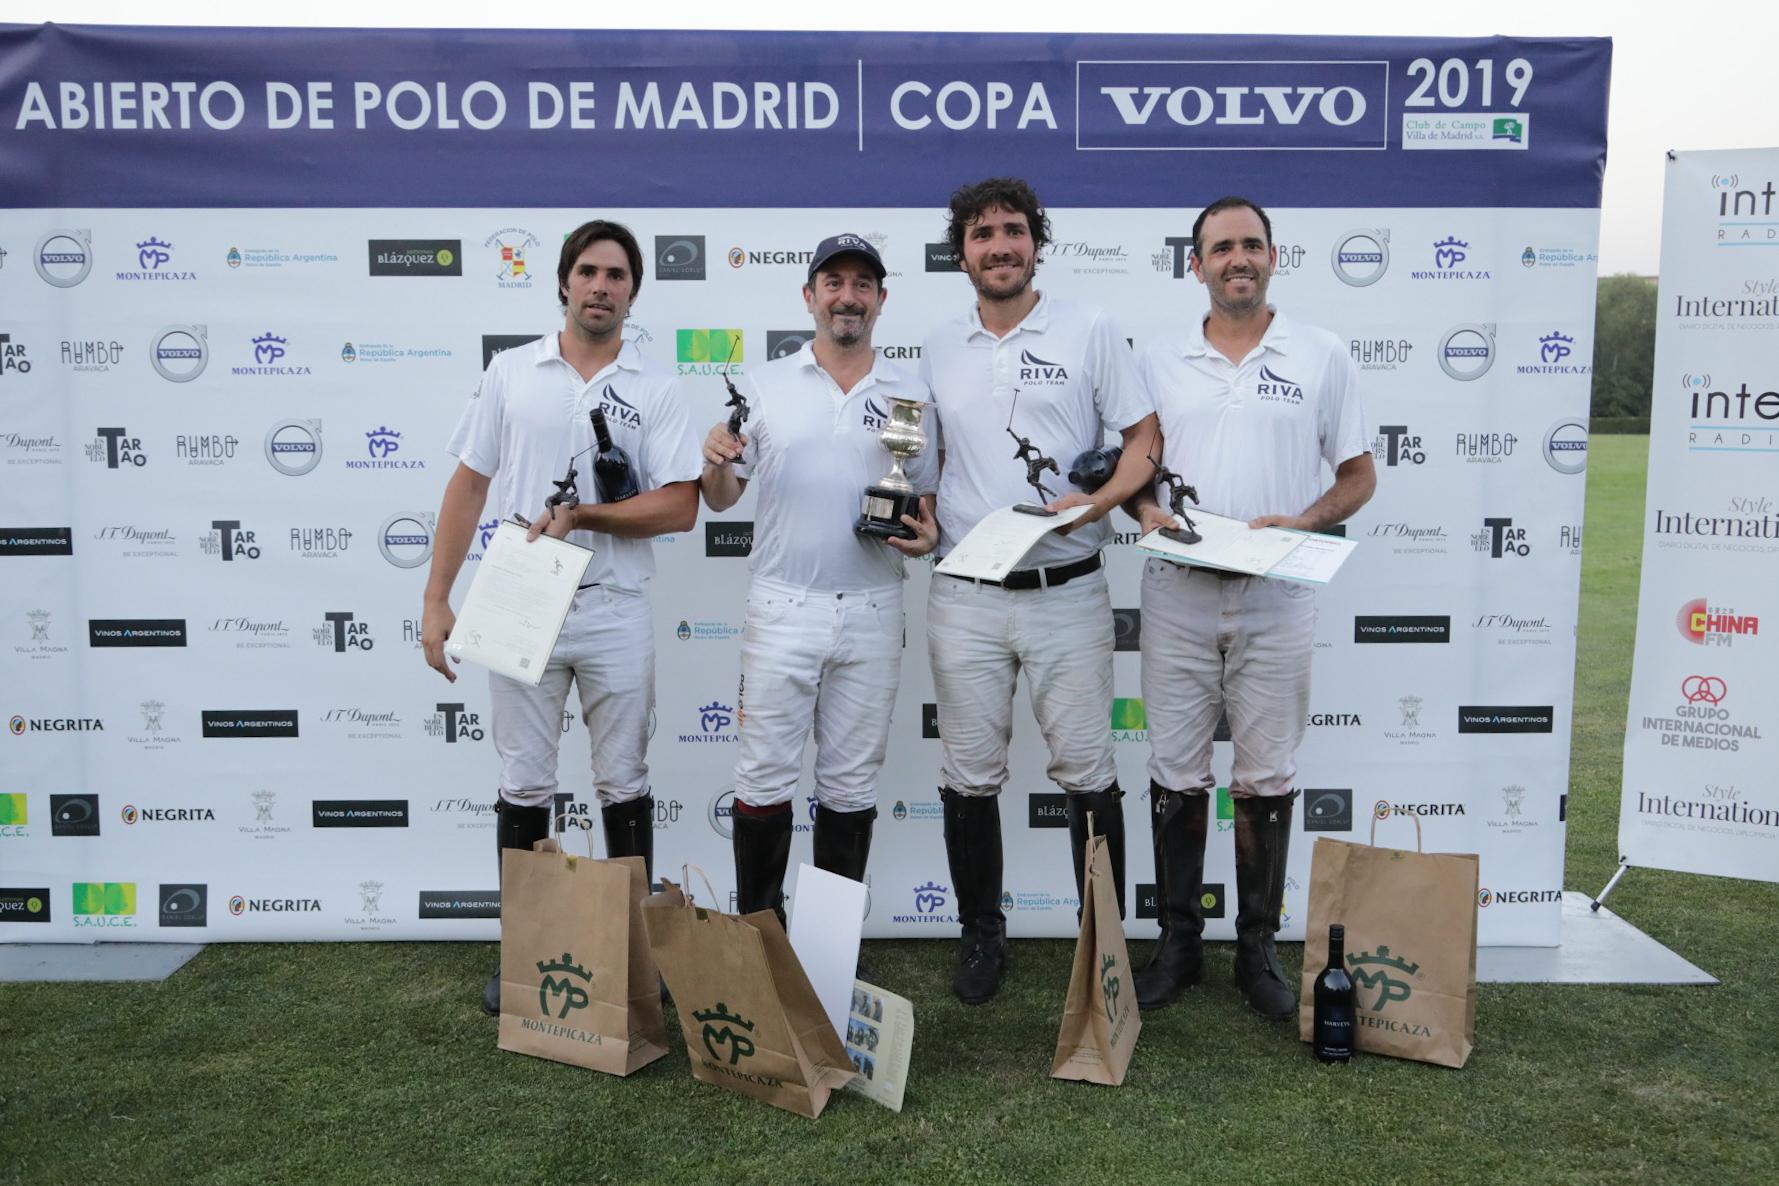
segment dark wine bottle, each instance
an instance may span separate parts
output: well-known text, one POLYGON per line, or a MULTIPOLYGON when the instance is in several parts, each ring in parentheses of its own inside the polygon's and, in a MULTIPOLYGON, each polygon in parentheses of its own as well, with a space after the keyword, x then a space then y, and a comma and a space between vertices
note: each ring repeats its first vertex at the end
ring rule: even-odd
POLYGON ((1349 1062, 1354 1051, 1355 1011, 1355 993, 1353 981, 1344 965, 1344 926, 1336 922, 1329 927, 1329 956, 1327 965, 1315 980, 1313 989, 1314 1013, 1312 1045, 1314 1056, 1321 1062, 1349 1062))
POLYGON ((589 412, 597 443, 597 450, 593 465, 595 480, 600 502, 615 503, 635 496, 639 491, 630 458, 626 451, 614 443, 602 409, 594 408, 589 412))
POLYGON ((1084 451, 1075 458, 1068 475, 1070 481, 1086 493, 1092 494, 1102 487, 1112 476, 1122 455, 1122 446, 1110 446, 1084 451))

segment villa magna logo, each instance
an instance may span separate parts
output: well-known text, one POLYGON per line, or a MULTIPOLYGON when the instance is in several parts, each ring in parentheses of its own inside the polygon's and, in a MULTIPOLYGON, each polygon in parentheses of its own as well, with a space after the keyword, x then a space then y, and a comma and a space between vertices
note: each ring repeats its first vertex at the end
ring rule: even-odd
POLYGON ((1379 945, 1374 952, 1354 952, 1347 955, 1347 962, 1352 976, 1360 987, 1367 990, 1375 990, 1377 994, 1370 1006, 1371 1012, 1383 1012, 1390 1004, 1409 1000, 1413 991, 1413 984, 1409 978, 1417 976, 1420 970, 1419 963, 1411 963, 1401 956, 1393 956, 1388 945, 1379 945), (1393 970, 1402 974, 1400 978, 1392 974, 1393 970))
POLYGON ((718 1001, 713 1008, 693 1011, 692 1018, 702 1025, 701 1040, 711 1058, 732 1067, 742 1059, 752 1057, 757 1049, 751 1036, 755 1029, 755 1022, 746 1019, 737 1012, 731 1012, 724 1001, 718 1001))

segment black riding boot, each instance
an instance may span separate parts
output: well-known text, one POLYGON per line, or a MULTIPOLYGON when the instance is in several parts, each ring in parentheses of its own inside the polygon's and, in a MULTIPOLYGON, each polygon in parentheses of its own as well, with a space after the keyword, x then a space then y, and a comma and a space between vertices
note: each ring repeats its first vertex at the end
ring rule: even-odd
POLYGON ((1109 788, 1097 792, 1069 794, 1067 800, 1071 847, 1078 901, 1085 903, 1085 848, 1088 838, 1088 814, 1092 814, 1094 834, 1105 838, 1108 857, 1115 885, 1120 921, 1125 917, 1125 826, 1121 803, 1123 792, 1114 782, 1109 788))
POLYGON ((817 804, 813 838, 814 860, 816 867, 856 881, 864 882, 876 814, 876 807, 855 811, 839 811, 817 804))
POLYGON ((1157 902, 1161 933, 1147 965, 1136 973, 1135 982, 1139 1009, 1158 1009, 1174 1002, 1185 988, 1197 984, 1202 974, 1202 937, 1204 921, 1201 897, 1209 797, 1206 791, 1173 792, 1152 781, 1150 791, 1157 902))
POLYGON ((767 815, 745 812, 738 803, 731 816, 737 893, 736 914, 746 914, 766 909, 774 910, 782 926, 785 921, 783 888, 793 828, 793 812, 789 803, 767 815))
POLYGON ((647 877, 645 892, 653 885, 653 825, 654 803, 652 796, 646 794, 636 799, 603 806, 601 811, 606 841, 606 854, 608 858, 639 856, 644 860, 647 877))
MULTIPOLYGON (((527 806, 508 803, 496 797, 497 882, 499 878, 500 854, 509 849, 531 850, 535 842, 550 835, 551 809, 543 806, 527 806)), ((482 1006, 485 1013, 497 1017, 500 1012, 500 971, 498 964, 494 974, 485 986, 482 1006)))
POLYGON ((964 1004, 983 1004, 992 998, 998 990, 1009 960, 1004 917, 1001 907, 1003 860, 998 796, 965 796, 949 788, 940 788, 944 807, 944 836, 962 936, 953 979, 954 992, 964 1004))
POLYGON ((1237 946, 1233 980, 1252 1008, 1272 1020, 1287 1019, 1296 1012, 1297 1002, 1280 963, 1273 938, 1279 928, 1293 805, 1297 793, 1275 797, 1234 798, 1237 895, 1237 946))

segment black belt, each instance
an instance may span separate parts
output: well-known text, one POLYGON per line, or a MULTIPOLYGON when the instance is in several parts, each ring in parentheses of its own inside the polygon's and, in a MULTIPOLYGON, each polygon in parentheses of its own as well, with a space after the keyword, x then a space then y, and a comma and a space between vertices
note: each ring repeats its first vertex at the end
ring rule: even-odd
POLYGON ((958 576, 954 574, 941 574, 982 585, 995 586, 1014 591, 1056 587, 1076 578, 1098 571, 1102 565, 1101 553, 1096 552, 1091 556, 1078 561, 1042 569, 1015 570, 999 581, 958 576))

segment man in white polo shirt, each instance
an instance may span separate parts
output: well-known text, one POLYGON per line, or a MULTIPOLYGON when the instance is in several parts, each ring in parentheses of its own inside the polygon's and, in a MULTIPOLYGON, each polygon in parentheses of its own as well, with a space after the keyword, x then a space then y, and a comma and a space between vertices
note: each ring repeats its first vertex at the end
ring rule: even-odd
POLYGON ((902 516, 911 538, 881 540, 854 530, 865 490, 884 476, 892 459, 879 440, 892 397, 928 402, 926 385, 874 353, 871 334, 886 298, 884 267, 875 246, 857 235, 825 238, 814 253, 803 295, 817 333, 796 355, 766 363, 739 381, 750 411, 744 434, 732 437, 727 421, 713 426, 703 444, 702 494, 714 512, 732 507, 752 480, 759 487, 742 653, 739 750, 732 821, 738 913, 773 908, 783 921, 783 887, 793 826, 793 799, 811 729, 816 739, 814 855, 816 867, 863 881, 870 847, 877 786, 899 681, 904 632, 902 603, 903 557, 927 554, 938 538, 930 506, 939 467, 931 447, 912 460, 906 471, 921 499, 919 517, 902 516))
MULTIPOLYGON (((563 242, 557 274, 565 318, 562 329, 494 357, 446 447, 460 461, 447 485, 439 516, 421 629, 426 661, 450 681, 456 678, 442 651, 456 620, 447 599, 492 488, 497 516, 531 519, 531 538, 544 531, 595 551, 539 687, 489 673, 493 739, 501 761, 496 830, 498 848, 529 848, 550 831, 563 706, 573 681, 592 744, 592 771, 610 856, 641 855, 652 870, 653 805, 645 756, 654 692, 653 620, 645 589, 655 570, 650 539, 659 533, 691 530, 697 514, 698 447, 673 375, 622 338, 622 326, 642 281, 641 251, 627 227, 597 219, 578 228, 563 242), (593 474, 589 412, 601 408, 614 442, 628 453, 639 494, 611 504, 598 501, 593 474), (578 507, 545 505, 573 458, 580 475, 578 507)), ((484 992, 484 1010, 499 1013, 499 970, 484 992)))
POLYGON ((1031 283, 1050 234, 1049 221, 1030 186, 1016 178, 995 178, 959 189, 950 199, 948 237, 977 297, 965 314, 934 329, 925 341, 921 367, 940 413, 944 449, 937 510, 941 553, 947 553, 990 512, 1033 499, 1027 476, 1046 457, 1064 471, 1081 452, 1102 446, 1108 429, 1121 433, 1125 455, 1110 480, 1094 494, 1068 493, 1048 503, 1054 511, 1085 504, 1090 510, 1068 530, 1046 535, 1002 582, 964 580, 934 573, 928 598, 928 637, 941 736, 945 841, 962 935, 952 988, 965 1004, 984 1003, 996 994, 1007 964, 998 794, 1006 782, 1014 687, 1022 669, 1049 755, 1048 774, 1066 793, 1078 890, 1090 812, 1097 832, 1106 836, 1122 914, 1124 827, 1110 734, 1114 625, 1100 551, 1112 534, 1104 513, 1135 493, 1151 476, 1146 456, 1156 419, 1129 346, 1104 311, 1042 293, 1031 283))
MULTIPOLYGON (((1200 902, 1214 732, 1220 715, 1227 713, 1235 754, 1230 788, 1235 814, 1237 893, 1235 982, 1252 1008, 1271 1019, 1294 1016, 1297 1004, 1275 953, 1294 798, 1295 754, 1306 722, 1315 618, 1314 589, 1305 585, 1148 560, 1142 586, 1142 683, 1150 740, 1151 816, 1162 936, 1149 963, 1135 978, 1141 1008, 1168 1005, 1201 976, 1203 915, 1200 902)), ((1264 299, 1276 259, 1268 215, 1245 197, 1212 202, 1195 220, 1191 268, 1211 297, 1208 316, 1145 351, 1142 370, 1160 413, 1164 467, 1197 486, 1205 511, 1267 525, 1315 532, 1344 521, 1370 498, 1376 481, 1352 359, 1337 338, 1322 329, 1289 321, 1264 299)), ((1173 525, 1153 486, 1144 488, 1130 506, 1145 530, 1173 525)))

